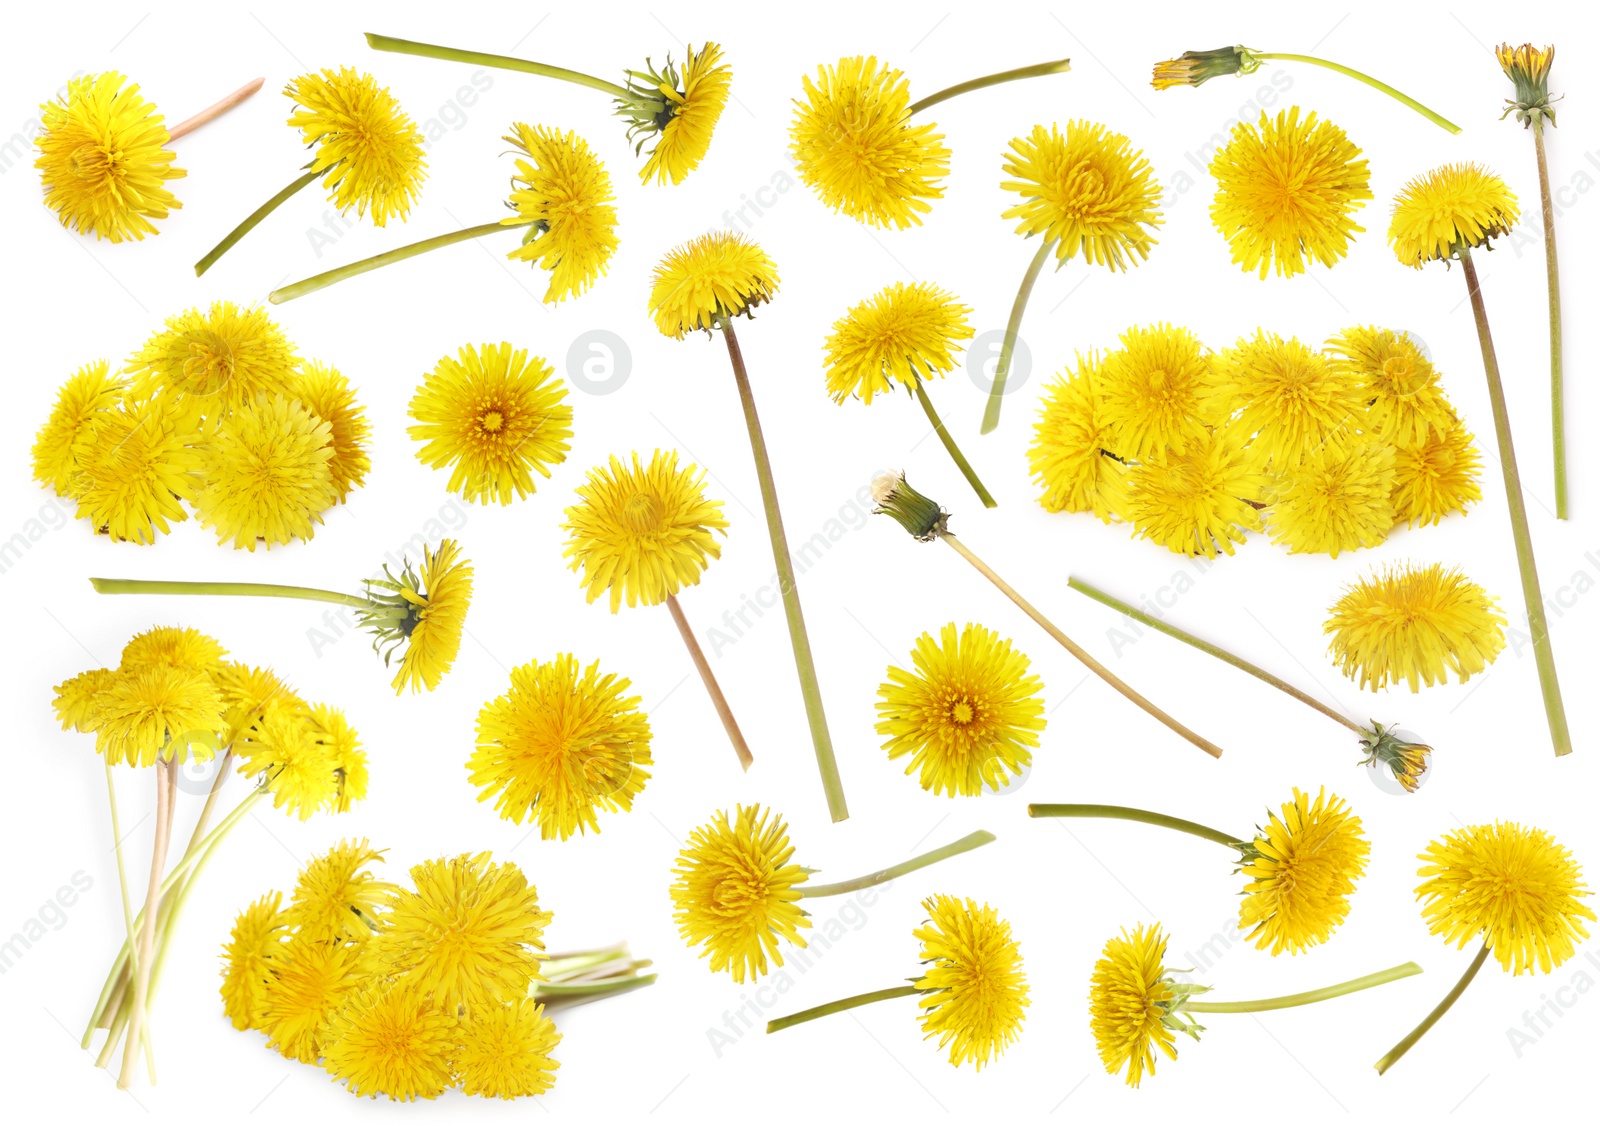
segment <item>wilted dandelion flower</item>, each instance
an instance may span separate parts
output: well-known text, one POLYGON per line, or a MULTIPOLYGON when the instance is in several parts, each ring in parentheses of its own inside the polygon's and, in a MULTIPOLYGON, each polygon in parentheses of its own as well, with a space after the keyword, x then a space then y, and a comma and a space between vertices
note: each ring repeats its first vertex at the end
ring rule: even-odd
POLYGON ((949 1048, 949 1061, 954 1067, 970 1061, 979 1070, 1013 1043, 1019 1035, 1030 997, 1018 944, 1012 936, 1010 926, 990 906, 939 894, 922 901, 930 920, 913 934, 923 944, 919 957, 925 967, 915 986, 921 993, 918 1003, 925 1040, 938 1036, 940 1049, 949 1048))
POLYGON ((690 331, 703 330, 709 333, 720 321, 739 315, 752 315, 752 310, 775 296, 779 281, 775 264, 760 247, 737 232, 715 232, 698 237, 668 252, 653 273, 648 308, 660 332, 667 336, 682 340, 690 331))
POLYGON ((1298 464, 1285 470, 1270 510, 1273 542, 1286 546, 1291 553, 1322 553, 1337 558, 1340 552, 1375 546, 1385 540, 1397 520, 1393 499, 1396 482, 1396 456, 1393 446, 1354 438, 1343 445, 1330 443, 1313 448, 1298 464))
POLYGON ((1326 343, 1335 369, 1354 383, 1360 397, 1369 404, 1363 426, 1370 434, 1403 450, 1421 445, 1431 434, 1447 431, 1457 420, 1440 384, 1440 375, 1411 335, 1373 326, 1359 326, 1343 330, 1326 343))
POLYGON ((1276 956, 1286 950, 1295 955, 1325 941, 1349 914, 1349 897, 1366 868, 1371 850, 1360 821, 1340 798, 1320 791, 1314 799, 1295 787, 1292 801, 1281 805, 1281 814, 1271 812, 1267 825, 1242 847, 1241 873, 1248 877, 1240 907, 1240 929, 1249 931, 1245 939, 1276 956))
POLYGON ((1374 690, 1403 681, 1416 693, 1422 684, 1445 683, 1453 671, 1461 683, 1493 662, 1505 646, 1505 621, 1495 598, 1459 571, 1434 564, 1423 567, 1412 565, 1384 569, 1349 587, 1332 608, 1323 633, 1332 635, 1329 650, 1345 675, 1374 690))
POLYGON ((1502 179, 1480 165, 1463 163, 1443 166, 1410 181, 1396 197, 1387 237, 1400 263, 1418 268, 1430 261, 1453 258, 1459 250, 1483 246, 1493 237, 1508 234, 1520 216, 1516 198, 1502 179))
POLYGON ((385 87, 380 87, 372 75, 344 67, 297 76, 283 90, 298 106, 287 123, 300 131, 307 146, 314 149, 311 171, 321 175, 331 203, 342 212, 354 208, 358 216, 370 215, 375 226, 384 227, 391 216, 404 220, 419 194, 426 172, 423 135, 385 87))
POLYGON ((1458 418, 1445 430, 1430 429, 1424 441, 1396 450, 1393 500, 1396 521, 1414 525, 1435 525, 1445 516, 1453 512, 1465 514, 1468 506, 1482 500, 1479 482, 1481 459, 1472 435, 1458 418))
POLYGON ((1209 422, 1221 421, 1213 406, 1216 378, 1210 358, 1198 338, 1187 329, 1158 323, 1149 327, 1131 327, 1120 335, 1118 348, 1103 355, 1095 382, 1099 415, 1114 444, 1106 448, 1119 457, 1141 461, 1160 461, 1170 453, 1183 455, 1192 443, 1208 444, 1209 422))
POLYGON ((583 138, 574 133, 513 123, 514 133, 503 138, 520 149, 509 201, 516 214, 501 220, 504 226, 529 226, 522 246, 506 256, 513 260, 527 261, 551 273, 544 301, 552 304, 585 292, 606 269, 619 244, 615 231, 617 217, 609 174, 583 138))
POLYGON ((242 404, 219 422, 202 447, 201 473, 205 482, 194 498, 199 522, 217 533, 218 543, 253 551, 259 542, 269 547, 312 538, 324 512, 340 498, 330 466, 334 451, 330 424, 313 415, 300 402, 277 395, 242 404))
POLYGON ((1261 462, 1279 470, 1293 467, 1309 454, 1329 444, 1344 442, 1367 421, 1367 401, 1355 373, 1301 342, 1258 330, 1254 338, 1244 338, 1215 357, 1211 410, 1223 417, 1237 413, 1237 424, 1252 435, 1251 450, 1261 462))
POLYGON ((225 1015, 236 1030, 260 1029, 265 1014, 268 987, 286 946, 288 925, 281 913, 281 893, 274 892, 260 898, 237 916, 223 950, 223 982, 220 988, 225 1015))
POLYGON ((76 489, 80 467, 74 451, 78 438, 96 417, 116 407, 120 402, 125 383, 121 378, 110 373, 108 361, 98 360, 84 365, 63 384, 48 419, 39 430, 31 451, 33 479, 50 487, 61 497, 71 497, 76 489))
POLYGON ((435 1098, 452 1086, 451 1057, 458 1050, 459 1036, 455 1019, 442 1010, 420 984, 404 981, 393 984, 375 983, 351 998, 329 1018, 321 1066, 356 1096, 387 1095, 393 1102, 435 1098))
POLYGON ((1150 539, 1179 554, 1215 557, 1219 549, 1231 556, 1234 544, 1244 542, 1248 531, 1261 529, 1260 514, 1251 502, 1260 502, 1268 482, 1247 449, 1241 428, 1234 424, 1188 440, 1184 454, 1169 453, 1164 462, 1141 462, 1129 469, 1126 516, 1138 537, 1150 539))
POLYGON ((1027 452, 1033 479, 1044 487, 1038 502, 1050 512, 1092 512, 1104 522, 1120 519, 1126 507, 1126 463, 1106 452, 1112 440, 1097 393, 1104 361, 1095 353, 1079 358, 1076 371, 1063 371, 1045 387, 1039 421, 1034 424, 1034 439, 1027 452))

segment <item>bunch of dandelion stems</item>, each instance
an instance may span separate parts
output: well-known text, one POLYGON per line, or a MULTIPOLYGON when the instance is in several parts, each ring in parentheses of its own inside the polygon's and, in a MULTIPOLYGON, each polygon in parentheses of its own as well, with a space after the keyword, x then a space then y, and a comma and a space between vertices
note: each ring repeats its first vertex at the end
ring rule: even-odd
POLYGON ((1546 714, 1555 753, 1559 756, 1570 753, 1572 748, 1535 561, 1524 497, 1513 446, 1508 410, 1480 284, 1470 248, 1462 244, 1454 255, 1462 266, 1474 316, 1483 359, 1520 576, 1546 714))
POLYGON ((1243 59, 1247 68, 1242 73, 1254 72, 1260 61, 1272 60, 1304 63, 1330 70, 1354 79, 1400 102, 1452 134, 1460 134, 1461 127, 1395 88, 1371 76, 1347 66, 1309 55, 1286 53, 1268 53, 1252 51, 1243 51, 1243 59))
POLYGON ((1379 1074, 1383 1074, 1409 1051, 1455 1003, 1482 968, 1490 952, 1489 944, 1485 941, 1463 975, 1442 1000, 1424 1019, 1420 1024, 1398 1042, 1374 1065, 1379 1074))
POLYGON ((658 979, 655 973, 643 974, 639 972, 653 964, 650 959, 636 959, 631 956, 626 941, 610 946, 584 951, 548 955, 541 960, 540 969, 543 980, 533 986, 530 996, 548 1009, 569 1008, 651 985, 658 979))

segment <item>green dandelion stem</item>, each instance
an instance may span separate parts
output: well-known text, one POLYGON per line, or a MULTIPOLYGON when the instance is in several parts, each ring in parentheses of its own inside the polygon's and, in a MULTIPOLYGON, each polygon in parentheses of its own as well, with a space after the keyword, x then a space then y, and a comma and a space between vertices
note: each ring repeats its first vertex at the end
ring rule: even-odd
POLYGON ((1070 72, 1070 59, 1061 59, 999 72, 950 86, 914 103, 909 107, 908 116, 913 115, 951 98, 973 91, 1013 81, 1070 72))
POLYGON ((986 508, 995 508, 997 503, 985 487, 966 458, 960 450, 931 402, 924 388, 921 378, 915 380, 913 385, 916 396, 940 441, 986 508))
POLYGON ((1470 250, 1463 246, 1457 253, 1469 291, 1485 369, 1520 576, 1545 709, 1555 752, 1559 757, 1573 751, 1537 572, 1524 497, 1512 441, 1508 410, 1478 277, 1470 250))
POLYGON ((1183 642, 1263 681, 1364 736, 1368 732, 1358 724, 1275 675, 1215 645, 1159 619, 1073 576, 1068 581, 1069 587, 1149 627, 1183 642))
POLYGON ((272 291, 268 297, 269 303, 280 304, 328 287, 342 281, 437 249, 502 231, 513 230, 529 225, 533 222, 507 224, 496 221, 475 226, 420 241, 318 274, 272 291))
POLYGON ((949 844, 912 858, 899 864, 848 880, 827 884, 800 886, 799 893, 803 899, 844 894, 890 882, 910 873, 993 842, 997 839, 991 832, 980 830, 949 844))
POLYGON ((203 582, 115 579, 95 577, 89 580, 96 591, 103 594, 161 594, 276 597, 334 603, 381 614, 383 609, 364 597, 314 588, 273 584, 222 582, 203 582))
POLYGON ((1003 340, 979 433, 987 434, 998 426, 1001 404, 1024 313, 1036 281, 1055 243, 1053 239, 1045 238, 1030 264, 1014 301, 1003 340))
POLYGON ((252 213, 228 234, 194 266, 196 276, 203 276, 210 267, 279 206, 312 182, 321 174, 321 170, 312 169, 305 172, 252 213))
POLYGON ((847 819, 849 815, 827 724, 810 644, 802 612, 794 570, 779 509, 772 469, 746 368, 732 324, 725 317, 719 322, 731 361, 754 458, 771 545, 811 737, 831 817, 836 822, 847 819))
POLYGON ((1489 945, 1485 943, 1460 979, 1441 1002, 1435 1007, 1421 1023, 1399 1042, 1374 1065, 1379 1074, 1383 1074, 1411 1049, 1456 1002, 1483 966, 1489 953, 1489 945))
MULTIPOLYGON (((137 930, 131 906, 122 841, 118 805, 116 797, 113 766, 109 758, 104 763, 105 769, 116 863, 119 881, 120 900, 125 926, 125 931, 130 950, 133 946, 137 930)), ((115 978, 108 978, 96 1007, 96 1016, 82 1042, 82 1048, 87 1049, 92 1038, 94 1027, 115 986, 115 978)), ((148 1072, 153 1076, 155 1072, 152 1042, 146 1027, 142 1040, 148 1072)), ((137 965, 130 963, 130 972, 136 972, 137 965)))
POLYGON ((822 1017, 885 1000, 906 997, 917 996, 921 991, 913 985, 906 985, 869 992, 842 999, 769 1021, 765 1032, 770 1034, 822 1017))
POLYGON ((1285 53, 1264 53, 1249 51, 1248 58, 1256 60, 1270 60, 1298 62, 1325 68, 1356 80, 1397 100, 1452 134, 1460 134, 1460 127, 1392 86, 1352 68, 1320 58, 1305 55, 1285 53))
POLYGON ((1188 1001, 1182 1004, 1183 1011, 1198 1013, 1255 1013, 1307 1005, 1353 993, 1422 973, 1422 968, 1413 961, 1345 982, 1315 990, 1268 999, 1234 1002, 1205 1002, 1188 1001))
POLYGON ((1568 489, 1566 460, 1561 308, 1558 263, 1553 211, 1544 138, 1544 114, 1534 114, 1532 125, 1541 200, 1546 256, 1547 288, 1549 310, 1550 364, 1552 404, 1552 428, 1556 517, 1562 520, 1568 519, 1568 489))
POLYGON ((1028 805, 1029 817, 1067 818, 1071 817, 1126 820, 1171 829, 1236 849, 1244 847, 1245 842, 1231 835, 1191 821, 1132 807, 1098 804, 1041 804, 1028 805))
POLYGON ((657 974, 651 973, 590 982, 570 984, 542 982, 535 984, 532 995, 534 1000, 544 1003, 548 1007, 569 1007, 577 1003, 605 998, 648 986, 657 980, 657 974))
POLYGON ((581 72, 513 57, 428 44, 371 33, 364 33, 368 44, 374 50, 404 54, 514 71, 552 78, 595 89, 631 103, 636 97, 625 87, 581 72))

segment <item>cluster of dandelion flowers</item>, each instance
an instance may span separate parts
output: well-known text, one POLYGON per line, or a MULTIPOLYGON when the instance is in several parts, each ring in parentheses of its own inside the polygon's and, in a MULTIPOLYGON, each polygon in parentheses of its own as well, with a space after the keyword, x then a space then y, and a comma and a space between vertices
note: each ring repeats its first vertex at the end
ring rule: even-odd
POLYGON ((828 208, 873 227, 905 229, 921 223, 921 216, 932 210, 929 201, 944 196, 943 179, 949 172, 950 152, 935 124, 912 125, 909 83, 902 72, 872 57, 852 56, 818 67, 816 77, 802 76, 803 101, 797 98, 790 130, 791 153, 802 179, 828 208))
POLYGON ((1029 766, 1045 722, 1041 680, 1029 672, 1029 659, 993 630, 970 622, 959 630, 953 622, 941 627, 938 639, 925 632, 914 643, 910 670, 891 665, 878 691, 876 732, 889 737, 883 745, 891 760, 909 758, 905 773, 918 775, 920 785, 931 793, 970 796, 1003 790, 1029 766))
POLYGON ((1430 932, 1460 949, 1481 940, 1482 945, 1458 983, 1433 1011, 1375 1065, 1381 1075, 1395 1063, 1445 1014, 1492 954, 1501 967, 1515 975, 1535 972, 1550 973, 1573 956, 1578 943, 1590 936, 1584 923, 1597 921, 1594 911, 1582 901, 1590 895, 1580 867, 1569 850, 1543 829, 1498 821, 1458 828, 1431 842, 1418 858, 1424 863, 1417 873, 1424 879, 1415 892, 1430 932))
POLYGON ((296 106, 286 124, 298 131, 312 154, 307 170, 249 216, 194 266, 197 275, 203 275, 217 260, 278 207, 302 189, 321 178, 329 200, 342 214, 354 210, 358 217, 368 217, 381 228, 393 217, 405 221, 427 175, 423 135, 386 87, 380 86, 373 76, 346 66, 298 75, 282 91, 296 106))
POLYGON ((1323 633, 1331 635, 1329 650, 1343 673, 1361 686, 1376 691, 1391 683, 1406 683, 1412 691, 1446 682, 1453 671, 1461 684, 1491 664, 1505 647, 1505 619, 1495 598, 1459 570, 1435 563, 1427 566, 1408 565, 1384 568, 1350 586, 1331 608, 1323 633))
POLYGON ((1227 239, 1233 261, 1245 272, 1256 271, 1263 280, 1271 270, 1286 278, 1304 272, 1308 257, 1330 268, 1346 255, 1353 235, 1364 230, 1351 217, 1372 196, 1367 160, 1339 126, 1293 107, 1279 112, 1275 119, 1263 112, 1258 123, 1236 123, 1228 142, 1214 156, 1208 168, 1218 185, 1210 213, 1214 227, 1227 239))
POLYGON ((513 123, 514 133, 504 138, 519 150, 510 202, 516 213, 502 220, 503 225, 529 227, 523 245, 506 256, 511 260, 527 261, 549 272, 551 278, 543 301, 553 303, 584 293, 606 269, 619 244, 615 231, 617 219, 609 174, 585 141, 574 133, 513 123))
POLYGON ((1315 798, 1295 787, 1293 795, 1244 848, 1240 870, 1248 878, 1240 908, 1240 929, 1248 929, 1247 940, 1276 956, 1286 951, 1294 955, 1326 941, 1349 914, 1349 900, 1357 881, 1365 872, 1371 849, 1360 822, 1343 800, 1320 789, 1315 798))
POLYGON ((40 105, 41 130, 35 142, 40 154, 35 162, 43 182, 46 205, 56 212, 64 227, 116 243, 159 233, 154 223, 182 206, 166 185, 187 173, 173 164, 174 154, 165 148, 170 138, 162 116, 122 74, 112 71, 69 79, 64 97, 40 105))
POLYGON ((1048 512, 1090 512, 1108 524, 1126 510, 1126 462, 1107 451, 1112 442, 1098 391, 1103 361, 1093 352, 1078 359, 1076 370, 1062 372, 1046 386, 1028 455, 1031 477, 1043 487, 1038 502, 1048 512))
POLYGON ((1030 999, 1019 946, 1008 924, 989 905, 938 894, 922 902, 930 918, 912 934, 923 944, 918 956, 925 968, 914 984, 925 1039, 938 1038, 940 1050, 948 1047, 951 1066, 971 1062, 978 1071, 998 1056, 1018 1038, 1030 999))
POLYGON ((497 814, 519 825, 526 818, 537 824, 542 839, 566 839, 575 833, 600 832, 597 811, 627 811, 649 779, 651 730, 638 696, 627 695, 631 681, 600 670, 598 660, 583 668, 571 654, 558 654, 552 662, 526 662, 512 671, 509 691, 484 705, 477 716, 477 744, 467 763, 470 784, 480 788, 479 801, 494 800, 497 814))
POLYGON ((524 498, 536 492, 535 473, 549 479, 551 466, 563 463, 570 448, 573 413, 565 387, 545 360, 506 343, 463 346, 455 358, 442 357, 413 396, 407 412, 416 423, 406 432, 423 445, 416 452, 423 465, 452 472, 446 488, 472 502, 510 504, 514 498, 524 498))
POLYGON ((681 340, 694 331, 709 331, 724 325, 729 318, 747 314, 776 296, 779 280, 776 265, 761 247, 737 232, 723 231, 705 234, 667 252, 652 275, 649 309, 657 327, 664 335, 681 340))

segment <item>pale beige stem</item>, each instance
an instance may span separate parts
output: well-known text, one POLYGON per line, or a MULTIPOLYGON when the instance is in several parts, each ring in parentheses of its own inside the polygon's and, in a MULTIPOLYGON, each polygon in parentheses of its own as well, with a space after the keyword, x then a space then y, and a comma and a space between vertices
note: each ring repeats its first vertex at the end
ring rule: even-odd
POLYGON ((742 769, 748 771, 753 761, 753 757, 727 701, 675 595, 669 595, 666 600, 668 608, 734 748, 742 769))
POLYGON ((264 78, 257 78, 209 107, 173 126, 168 132, 169 140, 175 140, 199 128, 247 99, 260 90, 264 82, 264 78))
POLYGON ((175 765, 159 757, 155 767, 157 792, 156 833, 143 924, 139 937, 136 959, 137 971, 133 979, 134 991, 127 1036, 118 1084, 123 1090, 130 1087, 147 1016, 145 1011, 153 953, 154 933, 167 850, 170 842, 175 791, 175 765))

